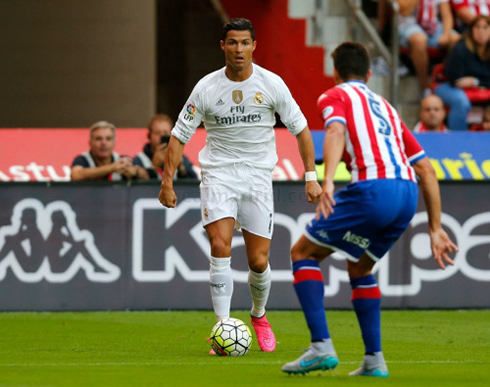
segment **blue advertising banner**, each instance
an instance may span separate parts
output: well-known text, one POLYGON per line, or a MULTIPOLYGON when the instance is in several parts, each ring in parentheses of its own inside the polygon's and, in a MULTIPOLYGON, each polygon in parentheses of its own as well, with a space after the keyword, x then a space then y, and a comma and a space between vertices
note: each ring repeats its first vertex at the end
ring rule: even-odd
MULTIPOLYGON (((414 134, 419 142, 425 150, 435 170, 439 180, 486 180, 490 179, 490 133, 458 132, 450 132, 448 133, 418 133, 414 134)), ((323 157, 323 144, 325 133, 323 130, 314 130, 312 133, 315 146, 315 157, 317 164, 321 164, 323 157)))

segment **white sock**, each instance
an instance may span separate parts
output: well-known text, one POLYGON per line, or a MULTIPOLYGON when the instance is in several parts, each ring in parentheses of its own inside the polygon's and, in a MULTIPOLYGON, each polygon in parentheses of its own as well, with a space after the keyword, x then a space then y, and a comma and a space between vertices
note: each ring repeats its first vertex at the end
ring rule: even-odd
POLYGON ((384 356, 382 351, 378 352, 373 353, 375 354, 369 355, 365 355, 364 358, 364 363, 369 367, 373 367, 381 364, 385 364, 385 361, 384 356))
POLYGON ((322 341, 315 342, 312 342, 311 345, 317 352, 321 354, 332 353, 336 353, 334 348, 333 343, 331 338, 327 339, 323 339, 322 341))
POLYGON ((266 269, 263 273, 257 273, 251 270, 249 270, 248 282, 252 298, 253 303, 251 311, 251 316, 256 317, 262 317, 265 313, 265 307, 268 300, 269 295, 271 286, 271 271, 269 263, 266 269))
POLYGON ((231 268, 231 257, 225 258, 219 258, 211 257, 210 262, 210 288, 214 311, 218 320, 229 318, 230 312, 231 299, 233 292, 233 282, 231 268))

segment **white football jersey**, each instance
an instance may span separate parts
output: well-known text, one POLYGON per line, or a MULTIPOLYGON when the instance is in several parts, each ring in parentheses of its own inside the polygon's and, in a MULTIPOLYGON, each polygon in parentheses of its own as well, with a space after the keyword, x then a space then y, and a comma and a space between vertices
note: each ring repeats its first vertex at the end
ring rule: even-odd
POLYGON ((182 143, 187 143, 195 132, 198 126, 203 122, 207 133, 206 146, 199 152, 199 163, 203 169, 218 167, 235 163, 243 163, 258 168, 273 169, 277 161, 274 127, 275 121, 274 111, 278 113, 291 134, 298 135, 307 125, 307 121, 283 80, 277 75, 253 63, 253 73, 246 81, 234 82, 225 76, 225 67, 209 74, 198 82, 186 103, 172 131, 172 135, 179 139, 182 143))

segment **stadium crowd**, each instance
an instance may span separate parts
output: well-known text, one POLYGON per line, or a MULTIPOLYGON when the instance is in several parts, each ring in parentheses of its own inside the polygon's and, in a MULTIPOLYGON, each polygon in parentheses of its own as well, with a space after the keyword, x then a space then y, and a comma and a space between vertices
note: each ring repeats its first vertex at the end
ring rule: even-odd
MULTIPOLYGON (((445 131, 461 131, 481 129, 482 125, 475 125, 474 118, 469 119, 472 110, 476 112, 473 116, 480 117, 484 108, 490 104, 490 0, 397 0, 399 11, 397 24, 401 54, 408 53, 408 59, 402 54, 402 59, 413 71, 417 77, 421 100, 432 94, 438 95, 442 100, 446 111, 445 118, 445 131)), ((387 0, 378 0, 378 32, 385 42, 389 45, 392 14, 392 2, 387 0)), ((377 57, 372 68, 375 73, 385 74, 389 70, 384 62, 377 57)), ((403 63, 401 74, 409 72, 403 63)), ((413 130, 422 132, 419 123, 413 130)))
MULTIPOLYGON (((414 132, 483 131, 490 130, 490 34, 490 0, 396 0, 400 9, 397 24, 401 54, 408 52, 409 64, 417 78, 421 98, 420 107, 420 121, 412 128, 414 132), (470 122, 469 117, 472 110, 476 110, 477 122, 470 122)), ((165 114, 156 114, 148 124, 148 142, 142 146, 142 151, 133 157, 120 155, 114 150, 116 142, 116 127, 110 122, 100 121, 93 124, 90 129, 89 150, 79 155, 72 162, 71 180, 135 180, 162 179, 167 148, 174 123, 171 117, 165 114)), ((387 29, 394 28, 390 24, 392 13, 392 0, 378 0, 378 31, 385 42, 390 43, 387 29)), ((173 179, 195 179, 199 178, 190 160, 183 154, 173 179)), ((372 68, 374 73, 383 72, 376 57, 372 68)))

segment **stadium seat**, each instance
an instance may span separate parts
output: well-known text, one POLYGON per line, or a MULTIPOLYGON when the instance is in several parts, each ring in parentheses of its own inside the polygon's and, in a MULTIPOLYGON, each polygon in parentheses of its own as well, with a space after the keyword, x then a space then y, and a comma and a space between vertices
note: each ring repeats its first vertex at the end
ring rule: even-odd
MULTIPOLYGON (((464 89, 465 93, 472 104, 477 105, 487 105, 490 101, 490 89, 486 88, 478 87, 473 87, 464 89)), ((434 93, 434 89, 442 83, 447 81, 447 80, 444 74, 444 64, 442 63, 434 66, 431 76, 431 89, 434 93)))
POLYGON ((433 94, 435 89, 436 88, 442 83, 446 82, 447 79, 445 77, 443 72, 444 70, 444 65, 445 64, 441 63, 434 66, 431 75, 431 90, 433 94))
MULTIPOLYGON (((427 50, 429 58, 434 60, 441 61, 442 61, 447 51, 432 47, 428 47, 427 50)), ((410 48, 400 47, 399 51, 400 55, 409 55, 410 53, 410 48)))

